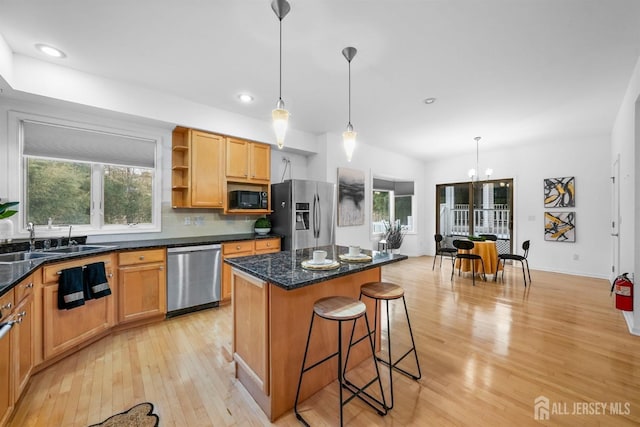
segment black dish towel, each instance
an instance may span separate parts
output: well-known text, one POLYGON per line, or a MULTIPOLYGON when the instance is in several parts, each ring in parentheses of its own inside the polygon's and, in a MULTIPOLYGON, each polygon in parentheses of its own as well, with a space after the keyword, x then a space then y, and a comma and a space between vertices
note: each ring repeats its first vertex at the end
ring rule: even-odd
POLYGON ((85 282, 88 290, 89 298, 97 299, 111 294, 111 292, 108 281, 106 277, 105 265, 104 262, 98 262, 87 265, 85 269, 85 282))
POLYGON ((58 309, 71 309, 85 304, 84 295, 83 270, 82 267, 73 267, 61 271, 59 280, 58 297, 58 309))

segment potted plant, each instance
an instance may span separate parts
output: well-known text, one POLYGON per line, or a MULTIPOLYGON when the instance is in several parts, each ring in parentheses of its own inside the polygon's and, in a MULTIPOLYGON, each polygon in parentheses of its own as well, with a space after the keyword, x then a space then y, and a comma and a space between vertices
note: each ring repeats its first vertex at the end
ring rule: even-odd
POLYGON ((8 209, 16 205, 20 202, 9 202, 1 203, 0 199, 0 243, 10 242, 13 234, 13 222, 10 220, 8 218, 16 214, 17 210, 8 209))
POLYGON ((399 220, 396 220, 393 224, 388 221, 383 221, 385 228, 385 238, 387 245, 387 249, 399 249, 402 244, 405 232, 403 231, 399 220))
POLYGON ((255 233, 260 235, 264 235, 268 234, 271 230, 271 223, 269 219, 262 217, 263 218, 258 218, 255 223, 254 228, 255 233))

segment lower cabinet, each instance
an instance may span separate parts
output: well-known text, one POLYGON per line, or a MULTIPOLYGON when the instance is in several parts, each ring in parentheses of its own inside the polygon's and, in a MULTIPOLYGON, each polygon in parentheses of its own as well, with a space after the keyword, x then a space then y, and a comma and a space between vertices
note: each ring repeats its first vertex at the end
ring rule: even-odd
POLYGON ((121 252, 118 256, 118 284, 119 288, 118 313, 119 323, 125 323, 166 316, 166 249, 121 252))
MULTIPOLYGON (((9 417, 13 409, 14 399, 12 392, 12 340, 13 330, 10 330, 4 337, 0 338, 0 425, 4 425, 9 417)), ((11 320, 12 312, 14 305, 14 290, 11 290, 0 297, 0 321, 5 322, 11 320)))
POLYGON ((231 302, 232 297, 231 274, 232 267, 224 262, 224 258, 230 258, 260 254, 279 252, 281 247, 281 238, 266 238, 261 239, 245 241, 227 242, 222 245, 222 253, 223 261, 221 291, 221 304, 227 304, 231 302))
POLYGON ((35 326, 34 294, 33 290, 34 284, 31 277, 21 283, 15 288, 17 305, 14 314, 15 319, 18 323, 14 325, 12 331, 13 335, 12 339, 13 373, 13 391, 16 401, 22 393, 27 384, 35 364, 34 346, 35 326))
POLYGON ((116 293, 113 275, 114 265, 112 255, 87 258, 48 265, 43 266, 43 355, 45 361, 68 350, 89 342, 92 338, 109 330, 115 325, 115 297, 116 293), (108 281, 112 294, 98 299, 87 300, 84 305, 67 310, 58 308, 58 281, 59 273, 62 269, 87 265, 96 262, 104 262, 108 281))

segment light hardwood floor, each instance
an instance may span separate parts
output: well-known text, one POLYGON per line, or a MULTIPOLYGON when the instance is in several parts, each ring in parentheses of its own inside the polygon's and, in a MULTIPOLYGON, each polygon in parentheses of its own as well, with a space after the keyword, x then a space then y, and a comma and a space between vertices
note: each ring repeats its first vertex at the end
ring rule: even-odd
MULTIPOLYGON (((477 281, 474 288, 469 277, 450 278, 451 266, 445 259, 442 269, 431 270, 432 257, 421 257, 383 267, 383 279, 404 286, 423 375, 417 383, 399 374, 395 375, 395 408, 382 418, 355 399, 345 407, 345 424, 353 426, 444 426, 453 425, 476 426, 555 425, 566 426, 627 426, 640 425, 640 338, 630 335, 620 312, 614 309, 608 281, 532 270, 533 284, 525 290, 520 269, 507 266, 504 283, 477 281), (549 399, 550 420, 541 422, 534 420, 534 400, 541 395, 549 399), (607 403, 603 415, 595 414, 596 404, 607 403), (611 415, 612 404, 625 415, 611 415), (576 408, 588 414, 573 414, 576 408)), ((153 402, 162 426, 258 426, 271 424, 234 377, 231 353, 231 310, 229 306, 178 317, 158 324, 113 334, 34 376, 11 421, 10 426, 88 426, 143 401, 153 402)), ((337 386, 335 382, 301 404, 305 417, 313 425, 337 425, 337 386)), ((392 304, 393 343, 406 348, 407 335, 401 305, 392 304)), ((299 426, 292 411, 275 422, 279 426, 299 426)))

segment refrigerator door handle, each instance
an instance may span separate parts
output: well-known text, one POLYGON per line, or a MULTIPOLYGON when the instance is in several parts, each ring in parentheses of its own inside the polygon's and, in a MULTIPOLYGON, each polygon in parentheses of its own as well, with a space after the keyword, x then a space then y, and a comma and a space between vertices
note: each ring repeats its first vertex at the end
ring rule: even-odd
POLYGON ((322 215, 320 201, 319 197, 316 193, 317 203, 317 233, 316 238, 319 238, 320 236, 321 229, 322 225, 321 221, 322 215))
POLYGON ((318 209, 317 200, 317 194, 314 194, 313 199, 313 214, 312 212, 313 218, 313 237, 316 238, 318 237, 317 224, 318 220, 317 207, 318 209))

